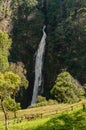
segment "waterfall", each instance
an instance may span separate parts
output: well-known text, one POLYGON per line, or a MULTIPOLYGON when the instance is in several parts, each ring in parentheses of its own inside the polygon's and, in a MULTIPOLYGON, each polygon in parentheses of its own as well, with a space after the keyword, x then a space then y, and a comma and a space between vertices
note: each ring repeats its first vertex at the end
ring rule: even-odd
POLYGON ((42 77, 42 73, 43 63, 43 56, 45 52, 46 39, 46 35, 45 28, 46 30, 46 25, 44 25, 43 28, 43 35, 38 48, 36 56, 35 65, 35 79, 33 91, 32 102, 31 100, 31 105, 34 105, 36 102, 37 97, 39 88, 42 84, 42 79, 43 81, 42 77))

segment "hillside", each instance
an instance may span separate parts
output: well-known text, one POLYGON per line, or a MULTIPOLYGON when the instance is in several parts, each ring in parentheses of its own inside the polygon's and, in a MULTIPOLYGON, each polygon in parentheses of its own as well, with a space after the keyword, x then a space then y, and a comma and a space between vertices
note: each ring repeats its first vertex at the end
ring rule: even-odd
POLYGON ((40 0, 32 0, 28 1, 18 0, 10 0, 2 2, 2 0, 0 2, 0 11, 1 9, 0 16, 0 30, 7 32, 12 39, 12 45, 10 50, 9 61, 10 62, 22 62, 24 63, 27 74, 26 76, 29 81, 29 85, 28 90, 24 91, 24 95, 22 99, 23 104, 24 108, 28 106, 29 105, 31 101, 34 82, 34 73, 35 55, 42 36, 42 28, 44 23, 46 23, 47 27, 47 41, 45 55, 44 59, 43 76, 44 77, 43 84, 44 90, 43 94, 47 99, 51 98, 51 96, 50 91, 53 86, 56 79, 57 74, 63 70, 66 70, 72 74, 74 78, 76 78, 83 85, 86 81, 86 53, 85 55, 86 49, 86 44, 85 46, 86 38, 86 1, 84 0, 83 1, 79 0, 51 0, 47 1, 46 10, 46 12, 42 1, 40 0))
MULTIPOLYGON (((73 104, 72 107, 74 107, 74 109, 70 109, 71 107, 71 105, 64 104, 56 105, 45 106, 36 108, 30 108, 26 110, 22 110, 17 112, 17 118, 13 120, 9 120, 9 129, 12 130, 18 130, 16 129, 23 130, 47 130, 47 129, 51 130, 55 129, 56 130, 70 130, 68 129, 72 130, 74 129, 78 130, 82 130, 80 129, 85 130, 86 128, 86 120, 85 115, 86 117, 86 112, 85 108, 83 111, 82 102, 81 102, 77 104, 73 104), (31 116, 31 114, 34 115, 35 118, 32 119, 31 116), (36 120, 35 117, 36 119, 36 114, 38 114, 39 116, 36 120), (25 116, 26 114, 27 118, 23 118, 23 116, 25 116), (41 112, 44 116, 40 116, 40 115, 41 112), (76 107, 80 106, 79 107, 79 108, 76 107), (56 112, 57 111, 59 112, 56 112), (55 112, 57 113, 54 113, 55 112)), ((0 129, 4 130, 3 124, 1 120, 0 123, 0 129)), ((0 120, 2 118, 1 113, 0 111, 0 118, 1 116, 0 120)), ((11 114, 10 116, 12 119, 12 113, 9 114, 11 114)), ((83 102, 86 103, 86 101, 83 102)))

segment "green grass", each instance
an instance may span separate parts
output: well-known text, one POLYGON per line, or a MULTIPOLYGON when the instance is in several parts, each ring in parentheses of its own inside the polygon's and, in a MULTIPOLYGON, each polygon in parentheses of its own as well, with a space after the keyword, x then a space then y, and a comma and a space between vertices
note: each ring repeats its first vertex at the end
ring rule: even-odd
MULTIPOLYGON (((23 122, 16 124, 18 123, 14 124, 13 123, 12 121, 11 124, 9 126, 9 130, 33 130, 38 127, 40 127, 40 126, 45 124, 46 122, 50 120, 50 118, 42 118, 44 119, 39 119, 32 121, 23 121, 23 122)), ((4 127, 2 122, 0 122, 0 130, 4 130, 4 127)))
MULTIPOLYGON (((13 123, 12 121, 10 125, 9 123, 9 130, 86 130, 86 111, 82 112, 84 111, 80 110, 75 112, 70 112, 69 114, 65 113, 58 116, 58 115, 53 116, 51 117, 40 119, 35 120, 31 121, 24 121, 20 123, 13 124, 13 123)), ((0 122, 0 130, 4 130, 3 124, 4 123, 0 122)))
POLYGON ((35 129, 33 130, 86 130, 86 112, 83 112, 79 111, 71 114, 65 114, 58 116, 60 117, 56 116, 52 118, 43 125, 39 127, 38 127, 35 129))
MULTIPOLYGON (((80 101, 79 103, 71 104, 61 104, 46 106, 39 107, 26 109, 24 110, 17 111, 17 118, 14 123, 13 117, 13 113, 11 111, 9 114, 9 130, 86 130, 86 111, 83 112, 82 110, 83 108, 83 103, 86 104, 86 100, 84 101, 80 101), (32 118, 32 121, 29 121, 28 118, 25 119, 25 114, 27 117, 30 116, 31 114, 35 116, 35 115, 39 114, 39 116, 41 112, 42 113, 42 117, 38 117, 42 119, 38 119, 34 118, 34 121, 32 118), (22 118, 23 116, 23 118, 20 123, 20 119, 22 118), (73 109, 72 111, 72 107, 73 105, 73 109)), ((5 130, 4 125, 4 116, 2 112, 0 112, 0 130, 5 130)))
MULTIPOLYGON (((52 115, 55 115, 57 113, 61 113, 65 111, 69 111, 68 112, 73 110, 77 110, 79 108, 80 109, 84 106, 82 105, 83 103, 86 104, 86 99, 84 100, 83 100, 77 103, 71 104, 57 104, 44 106, 40 107, 42 106, 38 107, 30 108, 23 110, 21 110, 17 111, 17 118, 24 118, 25 116, 29 117, 34 116, 36 119, 36 117, 38 114, 41 118, 41 116, 44 117, 48 117, 52 115)), ((0 112, 0 121, 4 120, 4 116, 3 112, 0 112)), ((9 119, 12 119, 14 116, 15 115, 11 112, 9 112, 8 115, 9 115, 9 119)))

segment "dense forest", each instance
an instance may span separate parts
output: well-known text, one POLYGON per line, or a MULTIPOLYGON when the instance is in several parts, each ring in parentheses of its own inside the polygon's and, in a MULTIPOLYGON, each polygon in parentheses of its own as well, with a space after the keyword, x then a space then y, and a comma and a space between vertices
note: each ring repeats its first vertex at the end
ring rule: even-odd
MULTIPOLYGON (((22 85, 20 86, 28 86, 26 90, 24 87, 21 87, 19 91, 16 95, 16 101, 21 102, 21 104, 22 108, 26 108, 30 103, 31 101, 34 83, 34 72, 35 60, 36 52, 42 36, 42 28, 45 23, 47 27, 46 29, 47 37, 46 43, 47 41, 44 58, 43 73, 43 86, 44 90, 42 94, 42 95, 48 99, 50 98, 54 98, 52 95, 53 91, 52 89, 53 85, 55 88, 55 81, 59 81, 57 77, 58 74, 65 71, 70 72, 66 74, 69 75, 67 76, 73 77, 73 82, 74 84, 76 78, 79 82, 79 86, 83 86, 86 82, 86 26, 86 0, 23 0, 0 0, 0 41, 4 41, 0 43, 0 71, 3 72, 10 70, 18 74, 22 79, 22 85)), ((59 101, 58 99, 59 95, 58 94, 57 100, 59 101)), ((75 87, 74 85, 73 88, 75 87)))

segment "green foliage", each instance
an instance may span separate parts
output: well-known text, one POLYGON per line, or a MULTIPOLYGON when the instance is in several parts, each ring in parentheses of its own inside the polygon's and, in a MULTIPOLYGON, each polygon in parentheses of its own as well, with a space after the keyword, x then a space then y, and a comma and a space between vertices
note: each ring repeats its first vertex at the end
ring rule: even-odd
POLYGON ((38 0, 28 0, 30 1, 26 0, 26 1, 22 3, 26 3, 27 5, 30 9, 34 7, 35 5, 36 7, 37 1, 38 0))
MULTIPOLYGON (((57 73, 63 68, 68 68, 66 69, 72 73, 81 83, 85 83, 86 81, 85 74, 86 76, 86 49, 85 45, 86 41, 86 0, 49 0, 48 5, 47 12, 48 10, 47 16, 48 20, 48 24, 47 28, 48 32, 47 42, 48 42, 47 46, 48 46, 47 54, 45 60, 45 69, 46 75, 45 79, 46 79, 47 76, 47 80, 45 80, 45 86, 44 91, 47 96, 55 80, 57 73)), ((0 0, 0 16, 2 19, 4 15, 4 19, 10 20, 13 22, 10 24, 10 28, 12 24, 13 29, 11 34, 13 41, 10 58, 9 57, 10 61, 22 61, 25 65, 27 69, 29 75, 28 78, 31 78, 31 83, 33 79, 32 80, 33 65, 32 67, 33 62, 32 57, 34 57, 34 53, 36 52, 39 42, 41 38, 41 29, 43 24, 44 18, 43 14, 41 13, 42 11, 36 9, 37 1, 38 1, 40 7, 38 8, 41 9, 42 7, 42 1, 38 0, 11 0, 11 3, 10 10, 6 5, 5 16, 3 12, 4 12, 3 7, 5 7, 1 5, 2 0, 0 0), (10 12, 12 12, 12 17, 9 17, 10 12), (32 17, 29 21, 29 16, 32 17)), ((1 48, 0 51, 0 71, 5 71, 8 67, 8 59, 7 61, 8 52, 4 47, 3 52, 1 48), (3 55, 7 55, 6 57, 3 55)), ((22 83, 26 84, 27 87, 27 82, 23 76, 22 77, 22 83)), ((5 46, 9 44, 4 44, 5 46)), ((7 1, 3 2, 4 3, 7 1)))
POLYGON ((37 97, 37 102, 36 106, 46 106, 48 102, 47 103, 46 97, 40 96, 37 97))
POLYGON ((53 99, 46 100, 46 97, 40 96, 37 97, 37 102, 36 106, 38 107, 41 106, 45 106, 50 105, 57 104, 57 101, 55 100, 51 100, 53 99))
MULTIPOLYGON (((38 24, 39 22, 40 12, 36 9, 37 1, 35 0, 20 0, 18 0, 13 1, 13 7, 12 24, 13 22, 12 38, 13 42, 10 55, 10 58, 9 58, 11 62, 15 62, 16 61, 18 67, 18 63, 19 61, 24 63, 27 70, 27 78, 33 80, 31 77, 32 77, 32 74, 31 74, 33 70, 32 69, 32 62, 33 62, 32 58, 35 51, 34 51, 39 43, 38 39, 40 40, 41 33, 40 32, 40 28, 43 26, 41 26, 43 21, 40 19, 42 21, 41 23, 40 21, 41 25, 38 24), (29 21, 29 16, 31 17, 29 21), (39 37, 37 36, 38 35, 39 35, 39 37), (36 35, 34 34, 38 34, 36 35), (33 37, 34 35, 34 39, 33 37)), ((28 100, 27 102, 28 97, 30 101, 31 97, 30 98, 32 91, 32 85, 30 85, 29 90, 26 90, 22 87, 16 96, 17 97, 16 100, 20 102, 24 102, 21 104, 23 104, 22 107, 25 108, 28 106, 28 100), (31 86, 31 90, 30 88, 31 86)), ((24 83, 27 87, 27 81, 25 75, 26 75, 25 73, 23 77, 22 75, 22 86, 23 86, 24 83)), ((21 69, 20 67, 19 69, 21 69)))
POLYGON ((55 100, 49 100, 47 101, 48 100, 37 103, 35 107, 48 106, 46 105, 50 106, 48 105, 53 105, 57 104, 57 101, 55 100))
POLYGON ((84 84, 83 87, 85 91, 85 97, 86 95, 86 84, 84 84))
POLYGON ((25 94, 27 90, 28 85, 29 87, 29 82, 26 77, 26 72, 27 74, 24 64, 22 62, 18 62, 16 63, 10 63, 8 70, 10 70, 15 73, 19 75, 21 79, 21 82, 19 90, 17 92, 15 97, 16 101, 20 103, 22 108, 24 108, 25 98, 26 95, 25 94))
POLYGON ((19 104, 16 104, 14 98, 13 100, 12 97, 13 95, 13 99, 15 95, 18 90, 21 83, 21 81, 20 77, 16 74, 10 71, 8 71, 10 72, 0 73, 0 103, 3 113, 4 113, 5 125, 6 130, 8 130, 8 115, 7 110, 12 110, 10 111, 17 112, 15 111, 19 108, 19 104))
POLYGON ((55 100, 49 99, 48 102, 49 105, 57 104, 58 102, 55 100))
MULTIPOLYGON (((0 73, 0 98, 2 94, 2 91, 4 91, 3 86, 4 88, 5 82, 4 77, 2 73, 0 73)), ((4 96, 4 95, 3 94, 3 96, 4 96)))
POLYGON ((71 103, 79 101, 82 96, 84 95, 84 91, 80 85, 75 83, 75 81, 71 75, 67 72, 64 72, 60 73, 57 77, 56 82, 55 80, 55 85, 53 87, 51 91, 51 94, 53 94, 57 101, 60 102, 71 103))
POLYGON ((22 62, 18 62, 16 63, 10 63, 8 70, 10 70, 15 73, 19 75, 21 78, 21 86, 24 86, 26 89, 28 87, 29 83, 27 79, 26 78, 26 70, 24 64, 22 62))
POLYGON ((85 123, 86 119, 85 116, 85 112, 80 111, 70 114, 63 114, 59 116, 56 116, 52 118, 42 125, 37 127, 37 128, 34 129, 37 130, 54 130, 52 129, 57 130, 74 130, 72 129, 78 130, 82 130, 80 129, 85 130, 86 128, 86 124, 85 123))
POLYGON ((8 112, 9 111, 15 112, 20 109, 20 104, 15 102, 15 100, 9 97, 8 98, 7 97, 5 101, 4 99, 4 105, 8 112))
POLYGON ((9 51, 11 44, 12 40, 9 38, 8 34, 4 33, 5 32, 0 31, 0 71, 2 71, 2 72, 6 70, 9 66, 8 59, 9 51))
MULTIPOLYGON (((80 111, 78 111, 71 113, 67 114, 65 113, 58 115, 56 115, 52 117, 45 118, 43 117, 42 119, 38 119, 31 121, 25 121, 25 120, 20 123, 17 123, 13 125, 14 124, 10 124, 9 129, 14 130, 20 130, 18 129, 27 130, 74 130, 72 129, 79 130, 86 130, 86 111, 84 112, 83 113, 81 109, 80 111)), ((4 130, 4 128, 0 122, 0 128, 2 128, 2 130, 4 130)))
POLYGON ((5 71, 9 66, 8 58, 6 56, 0 55, 0 71, 5 71))
POLYGON ((12 72, 6 72, 3 74, 4 73, 0 73, 0 99, 3 100, 7 98, 7 97, 12 95, 13 94, 14 95, 17 90, 18 92, 19 87, 21 83, 21 81, 20 77, 16 74, 15 74, 12 72))
POLYGON ((48 104, 47 100, 36 104, 36 107, 45 106, 49 105, 48 104))
POLYGON ((5 72, 4 74, 4 78, 6 82, 6 85, 5 85, 8 90, 11 89, 11 92, 13 90, 17 90, 17 92, 21 83, 21 78, 16 74, 10 71, 9 72, 5 72))
POLYGON ((10 47, 12 42, 13 41, 9 38, 8 33, 7 35, 4 31, 3 33, 0 29, 0 53, 4 55, 8 56, 10 47))
MULTIPOLYGON (((15 0, 12 2, 12 5, 13 17, 16 18, 18 17, 14 16, 15 12, 17 14, 19 12, 17 12, 19 8, 22 10, 23 10, 23 16, 25 12, 25 16, 28 12, 29 14, 33 8, 37 5, 37 0, 28 0, 30 1, 26 0, 25 1, 21 0, 17 0, 19 1, 15 0), (22 6, 23 9, 21 9, 22 6)), ((22 15, 22 14, 21 13, 21 15, 22 15)))
MULTIPOLYGON (((78 79, 81 83, 85 83, 86 81, 85 75, 86 73, 86 53, 85 55, 86 49, 85 45, 86 41, 86 33, 85 29, 86 23, 86 1, 84 0, 83 1, 79 0, 49 0, 48 5, 48 50, 45 63, 45 69, 47 79, 45 87, 47 84, 47 89, 50 90, 51 87, 55 80, 57 73, 59 73, 62 68, 67 68, 68 71, 78 79), (49 87, 50 85, 50 88, 49 87)), ((46 86, 45 88, 45 94, 46 92, 46 86)))
POLYGON ((46 97, 40 96, 38 96, 37 99, 37 103, 38 103, 46 101, 46 97))
POLYGON ((19 1, 15 0, 15 3, 16 5, 19 4, 18 6, 20 6, 24 4, 28 6, 30 8, 31 8, 37 4, 37 1, 35 0, 28 0, 30 1, 26 0, 25 1, 21 0, 17 0, 19 1))

